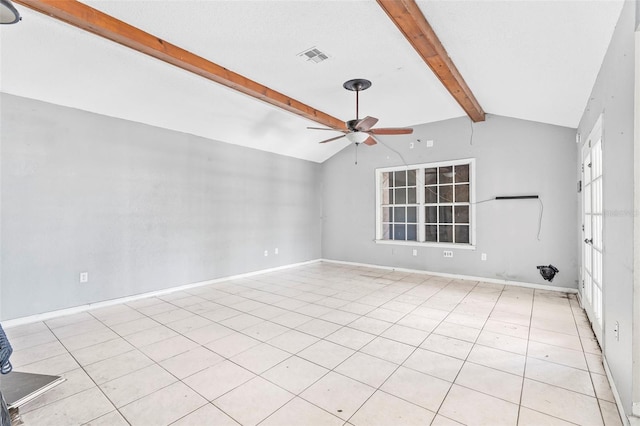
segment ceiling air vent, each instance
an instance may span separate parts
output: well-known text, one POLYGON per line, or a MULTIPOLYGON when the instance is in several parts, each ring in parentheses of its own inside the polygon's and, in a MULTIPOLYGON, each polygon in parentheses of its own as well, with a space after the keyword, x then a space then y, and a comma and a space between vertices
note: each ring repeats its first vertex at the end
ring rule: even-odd
POLYGON ((315 47, 312 47, 297 55, 307 61, 311 61, 315 63, 318 63, 328 59, 330 57, 326 54, 315 47))

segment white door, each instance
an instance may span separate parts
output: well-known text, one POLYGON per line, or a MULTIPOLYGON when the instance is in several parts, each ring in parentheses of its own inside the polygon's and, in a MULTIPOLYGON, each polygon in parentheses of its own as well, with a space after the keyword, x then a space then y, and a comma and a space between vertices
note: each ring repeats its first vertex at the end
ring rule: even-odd
POLYGON ((583 186, 582 194, 583 216, 583 229, 582 290, 583 304, 591 323, 597 339, 602 346, 601 338, 603 325, 602 320, 602 305, 603 283, 602 262, 603 240, 603 202, 602 169, 602 119, 599 118, 583 148, 582 178, 583 186))

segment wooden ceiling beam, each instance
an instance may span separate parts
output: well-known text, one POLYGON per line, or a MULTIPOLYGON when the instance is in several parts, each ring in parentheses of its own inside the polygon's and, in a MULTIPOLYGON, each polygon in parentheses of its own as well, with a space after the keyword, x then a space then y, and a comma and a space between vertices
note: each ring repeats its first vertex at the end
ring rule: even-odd
POLYGON ((336 118, 241 75, 161 39, 78 1, 72 0, 14 0, 15 2, 81 29, 118 43, 145 54, 260 100, 328 127, 340 130, 347 130, 344 122, 336 118))
POLYGON ((475 122, 485 121, 485 113, 447 53, 444 47, 414 0, 376 0, 379 4, 413 47, 471 119, 475 122))

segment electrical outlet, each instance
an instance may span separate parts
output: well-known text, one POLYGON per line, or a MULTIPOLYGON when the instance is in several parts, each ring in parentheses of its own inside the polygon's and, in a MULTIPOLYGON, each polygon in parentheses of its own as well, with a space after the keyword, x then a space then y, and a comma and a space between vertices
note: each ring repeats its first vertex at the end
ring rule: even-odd
POLYGON ((279 252, 278 248, 275 248, 274 250, 274 254, 277 255, 279 254, 279 252))
POLYGON ((268 255, 268 250, 265 250, 264 252, 264 256, 267 257, 268 255))
POLYGON ((429 149, 429 147, 433 147, 434 145, 434 140, 428 140, 426 141, 426 145, 429 149))
POLYGON ((486 261, 487 259, 487 255, 486 253, 482 253, 481 255, 481 259, 482 261, 486 261))
POLYGON ((89 278, 88 276, 88 272, 81 272, 79 277, 80 283, 87 283, 89 278))
POLYGON ((619 323, 620 322, 616 321, 614 327, 614 337, 615 337, 618 342, 619 340, 619 323))
POLYGON ((452 258, 453 256, 453 251, 445 250, 443 252, 443 256, 448 258, 452 258))
POLYGON ((412 251, 412 255, 415 256, 417 256, 417 251, 418 253, 417 249, 413 249, 412 251))

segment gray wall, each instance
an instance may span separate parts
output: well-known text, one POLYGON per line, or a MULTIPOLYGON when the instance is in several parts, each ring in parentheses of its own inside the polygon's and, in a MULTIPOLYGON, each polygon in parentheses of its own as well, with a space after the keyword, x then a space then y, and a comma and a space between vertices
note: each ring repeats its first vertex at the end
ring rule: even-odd
MULTIPOLYGON (((603 112, 603 202, 604 206, 603 299, 603 349, 610 367, 626 413, 631 414, 632 362, 633 257, 634 213, 633 187, 634 101, 634 52, 635 2, 625 2, 622 12, 578 129, 585 141, 599 115, 603 112), (616 320, 620 325, 620 339, 616 340, 613 331, 616 320)), ((579 157, 583 148, 582 144, 576 148, 579 157)))
POLYGON ((494 201, 477 205, 477 251, 454 249, 454 258, 443 258, 442 248, 418 247, 418 256, 412 256, 413 247, 375 244, 375 168, 403 165, 399 156, 381 143, 372 147, 362 146, 358 149, 359 164, 354 166, 354 146, 350 146, 323 164, 323 258, 438 272, 469 275, 575 288, 577 284, 578 258, 575 248, 577 233, 575 222, 577 208, 574 166, 576 162, 575 129, 566 128, 488 114, 486 122, 474 124, 472 141, 470 121, 465 117, 417 126, 412 136, 397 136, 384 138, 387 145, 399 151, 409 164, 413 164, 476 157, 476 197, 478 201, 504 195, 539 194, 544 204, 542 231, 538 240, 539 203, 533 200, 494 201), (551 263, 561 270, 552 283, 543 280, 535 266, 551 263), (425 142, 430 139, 435 141, 433 148, 427 148, 425 142), (481 253, 487 253, 487 261, 481 261, 481 253), (409 149, 409 142, 415 142, 415 148, 409 149))
POLYGON ((320 164, 295 159, 14 96, 1 94, 1 216, 2 256, 0 319, 8 319, 298 262, 319 258, 321 254, 321 229, 320 164), (80 271, 89 271, 89 284, 79 284, 80 271), (277 246, 279 255, 272 253, 277 246))

